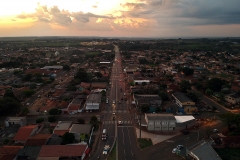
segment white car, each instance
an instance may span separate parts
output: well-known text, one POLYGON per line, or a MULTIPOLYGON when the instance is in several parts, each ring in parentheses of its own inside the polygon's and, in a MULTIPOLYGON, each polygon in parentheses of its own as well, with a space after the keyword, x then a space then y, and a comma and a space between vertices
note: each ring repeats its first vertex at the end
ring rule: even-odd
POLYGON ((213 132, 216 133, 218 132, 218 129, 213 129, 213 132))
POLYGON ((110 148, 110 146, 109 145, 105 145, 104 147, 103 154, 107 155, 110 148))
POLYGON ((114 99, 112 103, 115 104, 115 100, 114 99))
POLYGON ((122 125, 124 123, 122 121, 118 121, 118 125, 122 125))
POLYGON ((174 152, 174 154, 180 151, 181 150, 179 150, 176 148, 175 147, 172 151, 173 154, 174 152))

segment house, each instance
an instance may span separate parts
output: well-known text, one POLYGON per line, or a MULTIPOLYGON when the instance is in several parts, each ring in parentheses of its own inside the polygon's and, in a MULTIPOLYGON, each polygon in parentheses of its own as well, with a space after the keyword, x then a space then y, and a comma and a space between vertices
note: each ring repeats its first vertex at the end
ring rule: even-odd
POLYGON ((59 135, 57 136, 62 136, 67 132, 69 132, 69 130, 72 125, 72 121, 58 121, 58 123, 56 127, 54 128, 53 133, 54 134, 59 135))
POLYGON ((20 149, 16 156, 16 159, 19 160, 35 160, 37 159, 42 146, 24 146, 24 148, 20 149))
POLYGON ((145 105, 150 107, 150 112, 155 112, 157 107, 160 107, 162 103, 162 98, 158 95, 148 95, 146 94, 142 95, 138 94, 134 94, 134 99, 138 107, 139 106, 143 106, 145 105))
POLYGON ((134 80, 134 85, 142 85, 144 83, 149 84, 150 82, 150 80, 134 80))
POLYGON ((86 105, 85 109, 88 110, 98 110, 100 106, 101 100, 101 95, 102 97, 101 93, 91 93, 87 98, 85 105, 86 105))
POLYGON ((91 125, 87 124, 73 124, 69 131, 69 133, 73 133, 75 137, 76 142, 77 141, 80 141, 80 136, 81 134, 85 134, 89 135, 91 131, 91 127, 92 129, 91 125))
POLYGON ((94 82, 91 84, 91 88, 92 90, 97 89, 106 89, 107 87, 107 83, 104 83, 94 82))
POLYGON ((41 69, 63 69, 63 66, 46 66, 41 69))
POLYGON ((27 140, 25 144, 25 146, 39 146, 46 145, 49 140, 51 136, 51 134, 36 134, 34 135, 27 139, 27 140))
POLYGON ((14 137, 14 139, 12 139, 16 142, 14 143, 20 144, 18 143, 23 144, 25 144, 28 138, 36 133, 39 127, 38 125, 28 125, 30 126, 25 126, 20 128, 14 137))
POLYGON ((236 104, 240 102, 240 95, 238 94, 234 94, 236 93, 232 94, 229 94, 225 96, 225 100, 230 103, 232 104, 236 104))
POLYGON ((2 146, 0 149, 0 160, 11 160, 15 159, 16 155, 23 146, 2 146))
POLYGON ((199 159, 206 160, 222 160, 221 158, 212 147, 208 142, 202 141, 198 143, 191 147, 186 149, 186 155, 188 158, 189 159, 194 159, 201 160, 199 159))
POLYGON ((87 145, 43 145, 38 156, 39 158, 50 157, 52 158, 57 157, 60 159, 79 159, 83 160, 86 154, 85 153, 88 147, 87 145))
POLYGON ((179 106, 179 111, 182 112, 186 113, 187 114, 191 114, 197 111, 197 107, 195 106, 195 102, 194 102, 188 97, 184 94, 179 92, 176 92, 172 94, 173 98, 175 99, 175 103, 179 106))
POLYGON ((45 112, 45 113, 49 111, 50 109, 55 108, 57 107, 58 103, 58 101, 54 100, 52 101, 47 101, 47 104, 43 106, 39 109, 39 112, 43 112, 41 113, 45 112))
POLYGON ((22 126, 26 126, 27 124, 27 122, 26 117, 8 117, 5 121, 5 126, 8 127, 12 125, 20 125, 22 128, 22 126))
POLYGON ((195 126, 196 122, 194 117, 190 115, 186 115, 188 116, 174 116, 176 120, 176 130, 182 130, 187 129, 191 127, 195 126))

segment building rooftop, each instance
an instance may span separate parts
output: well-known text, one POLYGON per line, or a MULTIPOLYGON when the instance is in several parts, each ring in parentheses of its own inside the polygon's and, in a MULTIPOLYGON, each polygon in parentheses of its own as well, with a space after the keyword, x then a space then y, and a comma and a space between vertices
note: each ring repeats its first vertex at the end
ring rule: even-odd
POLYGON ((181 103, 188 102, 193 102, 191 99, 184 94, 179 92, 174 92, 176 93, 171 94, 178 99, 181 103))
POLYGON ((73 124, 69 132, 72 133, 78 133, 85 134, 89 134, 91 130, 91 125, 87 124, 73 124))
POLYGON ((28 138, 29 138, 33 130, 34 129, 38 127, 38 125, 28 125, 30 126, 25 126, 20 128, 16 134, 14 138, 15 141, 26 141, 27 139, 28 138))
POLYGON ((221 158, 212 147, 210 144, 204 141, 203 141, 199 143, 198 144, 193 146, 193 147, 188 148, 188 150, 194 154, 194 155, 198 157, 198 159, 207 160, 221 160, 221 158))
POLYGON ((100 103, 101 101, 101 93, 91 93, 88 97, 86 103, 100 103))
POLYGON ((58 123, 56 127, 55 126, 54 131, 57 130, 67 130, 71 127, 72 123, 72 121, 58 121, 58 123))
POLYGON ((87 147, 87 145, 43 145, 40 151, 39 156, 40 157, 72 157, 78 157, 82 156, 87 147))
POLYGON ((192 116, 190 115, 188 116, 174 116, 176 120, 177 123, 183 123, 188 121, 196 119, 192 116))
POLYGON ((175 118, 173 114, 144 114, 146 115, 148 120, 175 120, 175 118))

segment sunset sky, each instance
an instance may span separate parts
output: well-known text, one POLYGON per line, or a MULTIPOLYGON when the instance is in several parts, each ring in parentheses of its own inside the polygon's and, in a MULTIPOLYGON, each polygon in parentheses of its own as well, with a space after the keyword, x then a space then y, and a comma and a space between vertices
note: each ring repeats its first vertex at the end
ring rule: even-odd
POLYGON ((236 37, 240 36, 240 0, 1 0, 0 5, 0 37, 13 36, 93 36, 116 37, 214 37, 218 36, 231 37, 236 37))

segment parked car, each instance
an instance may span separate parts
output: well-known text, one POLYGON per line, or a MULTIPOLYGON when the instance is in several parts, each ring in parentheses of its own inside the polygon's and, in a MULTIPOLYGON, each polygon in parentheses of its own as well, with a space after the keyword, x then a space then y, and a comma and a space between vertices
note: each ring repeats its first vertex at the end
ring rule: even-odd
POLYGON ((182 130, 182 133, 185 135, 189 133, 189 131, 185 129, 186 130, 182 130))
POLYGON ((213 129, 213 132, 216 133, 218 132, 218 129, 213 129))
POLYGON ((122 121, 118 121, 118 125, 122 125, 124 123, 122 121))
POLYGON ((183 147, 183 145, 178 145, 177 148, 179 150, 181 150, 183 147))
POLYGON ((175 153, 179 152, 181 151, 176 148, 175 147, 172 151, 172 153, 177 154, 175 153))

